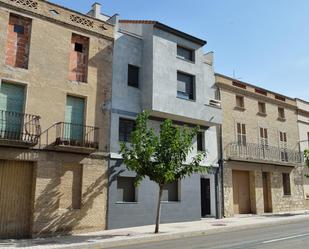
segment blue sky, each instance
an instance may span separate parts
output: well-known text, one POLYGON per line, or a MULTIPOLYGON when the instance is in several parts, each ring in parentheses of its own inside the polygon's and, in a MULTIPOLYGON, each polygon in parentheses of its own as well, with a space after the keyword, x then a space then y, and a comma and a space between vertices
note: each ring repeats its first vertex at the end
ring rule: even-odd
MULTIPOLYGON (((206 40, 208 44, 204 47, 206 52, 215 51, 215 68, 216 72, 232 76, 234 71, 236 78, 292 97, 297 97, 309 101, 309 5, 309 0, 261 0, 257 1, 237 0, 160 0, 153 1, 140 0, 97 0, 102 6, 102 12, 111 15, 118 13, 122 19, 142 19, 157 20, 165 24, 206 40)), ((52 0, 52 2, 86 13, 94 1, 88 0, 77 1, 71 0, 52 0)))

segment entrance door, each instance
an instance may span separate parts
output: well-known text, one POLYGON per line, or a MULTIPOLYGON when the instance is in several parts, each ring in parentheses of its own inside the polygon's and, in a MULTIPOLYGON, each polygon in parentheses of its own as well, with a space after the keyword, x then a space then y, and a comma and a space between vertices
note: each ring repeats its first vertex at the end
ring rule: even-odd
POLYGON ((19 85, 6 83, 2 82, 0 86, 0 137, 10 139, 19 139, 21 134, 21 130, 23 119, 22 115, 24 108, 24 87, 19 85))
POLYGON ((64 128, 64 138, 70 141, 83 142, 84 126, 84 100, 85 99, 76 97, 68 96, 67 98, 66 109, 65 124, 63 130, 64 128))
POLYGON ((31 212, 32 198, 33 167, 32 162, 16 161, 12 161, 0 160, 0 239, 19 238, 24 238, 30 235, 31 212))
POLYGON ((211 206, 210 189, 210 179, 206 178, 201 178, 201 213, 202 217, 204 217, 211 214, 211 206))
POLYGON ((233 191, 234 209, 234 213, 237 214, 247 214, 251 213, 250 191, 249 176, 249 171, 234 171, 234 169, 232 174, 233 186, 233 191))
POLYGON ((270 174, 266 172, 264 172, 262 173, 263 183, 263 189, 264 207, 264 212, 272 212, 272 200, 271 196, 270 179, 270 174))

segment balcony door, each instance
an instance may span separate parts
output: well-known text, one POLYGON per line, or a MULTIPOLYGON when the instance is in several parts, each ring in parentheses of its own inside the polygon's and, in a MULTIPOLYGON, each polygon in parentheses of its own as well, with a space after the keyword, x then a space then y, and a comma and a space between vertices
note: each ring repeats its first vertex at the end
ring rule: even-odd
POLYGON ((268 130, 269 129, 260 127, 260 139, 261 151, 262 155, 260 156, 264 159, 268 159, 269 158, 268 135, 268 130))
POLYGON ((0 138, 19 140, 22 132, 23 119, 24 101, 24 87, 20 85, 5 83, 2 82, 0 86, 0 138))
POLYGON ((65 121, 63 129, 64 134, 63 134, 65 139, 71 142, 78 143, 83 143, 84 131, 84 120, 85 102, 83 98, 80 98, 71 96, 67 96, 66 109, 65 117, 65 121))

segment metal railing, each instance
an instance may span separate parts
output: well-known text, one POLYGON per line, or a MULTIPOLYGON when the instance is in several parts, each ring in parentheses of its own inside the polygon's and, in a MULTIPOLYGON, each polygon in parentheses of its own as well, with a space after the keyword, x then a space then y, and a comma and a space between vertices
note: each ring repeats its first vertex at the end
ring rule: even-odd
POLYGON ((263 145, 251 143, 247 143, 244 145, 236 142, 232 142, 226 146, 225 150, 227 157, 237 158, 249 160, 260 160, 277 162, 294 163, 303 163, 303 158, 302 153, 299 151, 281 148, 275 146, 263 145))
POLYGON ((64 122, 58 122, 43 132, 40 138, 40 148, 44 148, 50 146, 61 146, 74 147, 94 149, 98 149, 99 145, 99 128, 91 126, 87 126, 83 125, 64 122))
POLYGON ((19 142, 29 143, 29 144, 33 145, 37 144, 41 133, 40 121, 40 117, 36 115, 27 114, 15 112, 10 111, 0 110, 0 140, 14 141, 19 142))

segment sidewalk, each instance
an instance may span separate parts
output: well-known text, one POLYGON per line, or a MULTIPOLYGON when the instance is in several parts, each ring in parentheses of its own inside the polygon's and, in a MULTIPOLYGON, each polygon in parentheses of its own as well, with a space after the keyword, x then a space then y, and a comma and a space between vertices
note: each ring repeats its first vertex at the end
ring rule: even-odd
POLYGON ((18 248, 25 247, 29 249, 42 249, 65 248, 79 249, 94 248, 109 248, 117 246, 147 242, 159 241, 177 238, 211 234, 235 230, 246 229, 251 227, 270 226, 273 224, 297 222, 299 220, 309 219, 309 211, 300 211, 296 212, 277 214, 255 215, 241 215, 236 217, 219 220, 216 220, 212 218, 203 219, 199 221, 179 223, 160 224, 160 234, 153 234, 154 226, 147 226, 118 229, 92 233, 41 239, 21 240, 10 240, 0 241, 0 248, 18 248))

